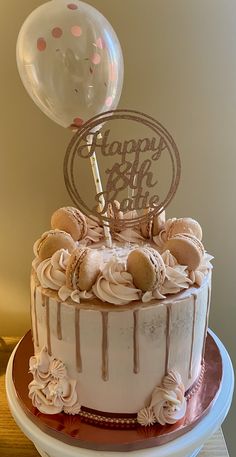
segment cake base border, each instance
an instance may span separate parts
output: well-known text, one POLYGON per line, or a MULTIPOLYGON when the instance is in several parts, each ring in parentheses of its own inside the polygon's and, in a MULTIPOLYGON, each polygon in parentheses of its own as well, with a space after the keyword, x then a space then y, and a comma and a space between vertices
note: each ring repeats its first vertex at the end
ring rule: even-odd
MULTIPOLYGON (((41 432, 46 436, 50 436, 54 440, 66 446, 69 444, 76 448, 84 448, 102 451, 121 451, 122 452, 155 447, 158 446, 162 447, 181 438, 181 434, 185 436, 197 427, 199 422, 204 421, 204 416, 208 415, 210 408, 215 406, 214 405, 221 390, 219 383, 217 391, 214 394, 208 407, 201 416, 197 418, 194 422, 188 416, 188 422, 184 428, 182 424, 178 424, 179 430, 173 430, 173 426, 165 426, 143 427, 139 426, 136 430, 111 430, 82 423, 78 417, 69 416, 63 415, 69 418, 73 431, 70 436, 65 434, 65 430, 58 419, 59 415, 53 416, 43 415, 33 408, 34 414, 31 412, 26 413, 25 408, 18 396, 16 392, 12 377, 12 368, 13 362, 19 353, 18 349, 21 342, 24 341, 25 336, 19 344, 10 360, 7 373, 7 386, 8 400, 11 408, 12 400, 16 402, 21 411, 28 420, 41 432), (161 428, 165 435, 160 438, 157 430, 161 428), (50 421, 50 426, 42 422, 43 417, 50 421), (52 428, 55 423, 55 418, 57 423, 56 430, 52 428), (87 431, 87 438, 80 433, 87 431), (79 438, 76 434, 79 433, 79 438)), ((206 367, 205 376, 211 372, 211 376, 215 376, 215 371, 216 365, 220 364, 222 373, 224 379, 224 370, 222 371, 222 358, 221 354, 222 350, 226 352, 227 356, 228 364, 231 363, 228 355, 221 342, 212 333, 208 335, 206 349, 206 367), (209 359, 212 363, 207 363, 209 359), (215 359, 217 354, 218 361, 215 359)), ((198 404, 198 397, 201 387, 197 394, 193 396, 191 400, 198 404)), ((207 392, 207 383, 203 381, 204 391, 207 392)), ((209 393, 212 397, 212 384, 209 393)), ((233 388, 233 380, 231 380, 231 391, 233 388)), ((231 372, 231 379, 233 377, 231 372)))

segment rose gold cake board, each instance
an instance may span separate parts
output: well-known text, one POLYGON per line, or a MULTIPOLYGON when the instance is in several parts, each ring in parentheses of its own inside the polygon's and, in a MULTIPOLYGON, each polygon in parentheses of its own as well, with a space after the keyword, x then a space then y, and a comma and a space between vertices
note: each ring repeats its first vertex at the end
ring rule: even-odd
POLYGON ((210 334, 207 335, 205 355, 205 369, 201 385, 188 401, 187 413, 184 419, 173 425, 168 425, 164 426, 156 425, 145 427, 139 425, 134 429, 114 429, 92 425, 84 422, 78 415, 73 416, 62 413, 54 415, 48 415, 40 413, 33 405, 28 396, 28 384, 32 381, 32 376, 29 372, 29 358, 34 354, 31 332, 30 330, 23 338, 19 344, 16 351, 13 362, 12 377, 17 397, 24 411, 27 415, 42 431, 55 438, 73 446, 101 451, 129 451, 153 447, 167 443, 173 440, 189 431, 206 415, 216 399, 221 384, 222 376, 222 361, 220 352, 216 343, 210 334))

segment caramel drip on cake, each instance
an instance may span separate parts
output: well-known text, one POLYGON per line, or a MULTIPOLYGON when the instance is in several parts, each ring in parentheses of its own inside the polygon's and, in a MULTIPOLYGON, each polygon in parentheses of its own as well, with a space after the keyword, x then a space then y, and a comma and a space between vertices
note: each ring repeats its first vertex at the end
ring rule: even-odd
POLYGON ((133 313, 134 324, 133 335, 133 371, 135 374, 139 373, 140 369, 139 350, 139 337, 138 339, 139 333, 139 310, 135 310, 133 313))
POLYGON ((82 371, 82 362, 81 353, 80 334, 80 309, 76 308, 75 311, 75 330, 76 348, 76 364, 77 370, 80 374, 82 371))
POLYGON ((102 378, 105 382, 109 379, 108 368, 108 312, 102 312, 102 378))
POLYGON ((50 325, 50 320, 49 303, 49 297, 45 296, 42 293, 42 300, 43 298, 42 304, 46 309, 46 322, 47 340, 47 345, 48 353, 51 357, 52 354, 51 347, 51 342, 50 325))
POLYGON ((169 361, 170 345, 170 339, 171 321, 171 311, 172 305, 171 303, 167 303, 166 308, 166 313, 167 311, 166 318, 167 316, 166 327, 166 349, 165 368, 165 373, 167 376, 168 372, 169 361))
POLYGON ((211 295, 211 287, 212 286, 208 285, 208 298, 207 303, 206 318, 205 323, 204 336, 202 352, 201 361, 202 365, 204 361, 205 348, 206 344, 207 332, 208 328, 209 314, 210 309, 211 295))
POLYGON ((57 302, 57 336, 58 340, 62 340, 62 336, 61 319, 61 302, 57 302))
POLYGON ((38 328, 37 314, 36 305, 36 292, 37 288, 35 287, 34 286, 33 298, 33 302, 32 304, 34 312, 35 331, 35 343, 38 348, 39 345, 38 328))
POLYGON ((196 313, 196 309, 197 295, 194 294, 193 297, 193 315, 192 330, 192 334, 191 347, 190 354, 189 369, 188 378, 190 379, 192 376, 193 355, 193 351, 195 334, 196 313))

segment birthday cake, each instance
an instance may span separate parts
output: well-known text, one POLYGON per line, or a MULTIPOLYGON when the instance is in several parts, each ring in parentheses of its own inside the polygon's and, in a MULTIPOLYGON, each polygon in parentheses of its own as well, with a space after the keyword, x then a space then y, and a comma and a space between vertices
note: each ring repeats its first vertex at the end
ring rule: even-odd
POLYGON ((52 216, 50 230, 42 235, 35 243, 31 279, 31 310, 34 353, 29 362, 33 379, 29 386, 29 395, 34 406, 41 412, 47 414, 78 414, 82 420, 101 425, 121 427, 174 424, 185 416, 189 397, 194 394, 201 382, 204 370, 204 353, 208 322, 211 291, 211 257, 205 250, 202 243, 202 229, 198 222, 190 218, 165 219, 165 211, 129 228, 125 224, 125 220, 135 218, 135 211, 125 213, 121 211, 119 203, 115 202, 110 209, 109 217, 113 219, 112 246, 107 248, 101 221, 89 218, 76 208, 66 207, 58 209, 52 216))
POLYGON ((31 278, 31 311, 34 352, 29 361, 29 369, 33 379, 29 384, 29 396, 34 407, 44 414, 78 415, 79 420, 107 427, 145 427, 155 424, 173 424, 185 418, 189 400, 199 388, 204 377, 204 358, 211 293, 211 256, 206 252, 202 243, 202 229, 198 222, 188 217, 166 220, 165 211, 176 192, 180 179, 181 164, 177 145, 165 127, 151 116, 135 110, 116 109, 122 92, 124 67, 122 50, 117 35, 105 17, 90 5, 79 1, 53 0, 42 5, 30 14, 22 26, 17 41, 17 63, 21 79, 27 91, 38 107, 52 120, 61 126, 76 131, 66 151, 63 168, 65 185, 74 207, 58 208, 52 216, 50 229, 35 242, 31 278))

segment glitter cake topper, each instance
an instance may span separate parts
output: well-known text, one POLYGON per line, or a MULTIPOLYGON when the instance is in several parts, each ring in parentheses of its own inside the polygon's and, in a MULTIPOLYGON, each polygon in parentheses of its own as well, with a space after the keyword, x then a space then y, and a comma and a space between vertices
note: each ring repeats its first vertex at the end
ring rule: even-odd
POLYGON ((103 113, 91 119, 82 126, 74 136, 67 150, 64 162, 64 176, 66 187, 73 201, 80 210, 92 219, 99 218, 103 225, 128 227, 132 227, 149 219, 161 213, 168 205, 174 196, 178 186, 180 178, 181 164, 178 149, 171 135, 158 121, 147 115, 133 110, 115 110, 103 113), (92 167, 96 156, 102 172, 102 188, 97 186, 100 176, 95 179, 96 189, 92 204, 89 202, 88 191, 79 182, 82 175, 81 166, 81 160, 90 160, 92 167), (120 211, 128 216, 124 218, 115 217, 120 211))

